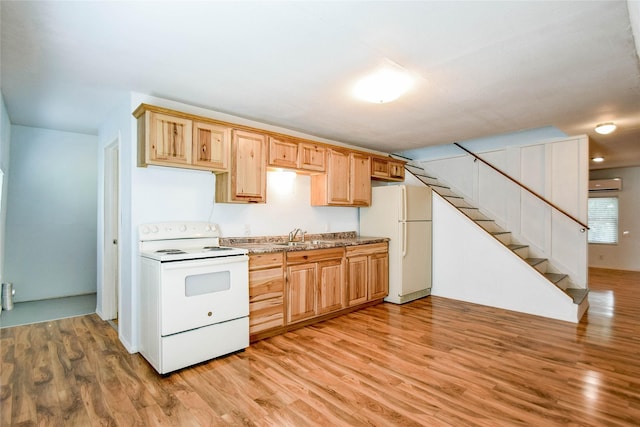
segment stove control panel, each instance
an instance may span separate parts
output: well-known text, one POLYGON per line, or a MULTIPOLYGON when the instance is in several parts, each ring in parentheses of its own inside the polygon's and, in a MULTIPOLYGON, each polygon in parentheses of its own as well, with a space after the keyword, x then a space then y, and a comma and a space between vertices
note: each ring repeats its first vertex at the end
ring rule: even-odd
POLYGON ((194 238, 215 237, 219 237, 219 230, 216 224, 205 222, 166 222, 162 223, 155 223, 143 224, 139 226, 139 241, 160 240, 194 238))

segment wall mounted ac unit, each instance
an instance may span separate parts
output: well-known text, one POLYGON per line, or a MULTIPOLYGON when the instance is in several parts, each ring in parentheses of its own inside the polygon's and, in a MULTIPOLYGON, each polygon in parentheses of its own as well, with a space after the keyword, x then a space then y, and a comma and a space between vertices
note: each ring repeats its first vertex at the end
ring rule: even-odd
POLYGON ((589 180, 589 192, 608 191, 620 191, 622 188, 622 180, 619 178, 612 178, 614 179, 609 179, 589 180))

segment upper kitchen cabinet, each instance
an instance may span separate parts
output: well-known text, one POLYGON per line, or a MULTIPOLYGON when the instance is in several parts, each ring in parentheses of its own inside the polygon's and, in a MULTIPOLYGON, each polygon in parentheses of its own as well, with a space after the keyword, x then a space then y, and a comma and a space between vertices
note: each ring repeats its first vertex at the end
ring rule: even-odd
POLYGON ((231 133, 231 163, 230 172, 216 175, 216 202, 227 203, 266 203, 266 194, 267 140, 264 134, 234 129, 231 133))
POLYGON ((318 172, 324 172, 326 169, 326 147, 317 144, 301 142, 298 148, 298 169, 305 171, 318 172))
POLYGON ((298 164, 298 142, 283 138, 269 137, 269 160, 268 162, 269 166, 279 167, 293 169, 297 168, 298 164))
POLYGON ((278 137, 269 137, 269 166, 295 169, 301 172, 325 172, 325 159, 326 147, 320 145, 307 142, 300 142, 293 139, 278 137))
POLYGON ((147 112, 138 118, 138 136, 139 162, 143 167, 148 164, 170 166, 186 167, 191 164, 192 154, 192 120, 185 119, 151 111, 147 112))
POLYGON ((311 182, 311 204, 315 206, 369 206, 371 201, 371 183, 370 179, 371 161, 370 156, 360 153, 330 148, 327 151, 327 172, 323 174, 312 175, 311 182))
POLYGON ((133 113, 138 120, 138 166, 154 165, 207 170, 218 172, 228 171, 228 164, 230 137, 230 127, 198 120, 186 114, 158 107, 142 104, 133 113))
POLYGON ((230 145, 230 136, 231 130, 229 127, 197 121, 193 121, 193 145, 192 162, 194 165, 215 171, 224 171, 228 170, 229 153, 230 145))
POLYGON ((371 165, 371 178, 379 180, 390 181, 404 181, 405 177, 404 161, 382 157, 372 156, 371 165))

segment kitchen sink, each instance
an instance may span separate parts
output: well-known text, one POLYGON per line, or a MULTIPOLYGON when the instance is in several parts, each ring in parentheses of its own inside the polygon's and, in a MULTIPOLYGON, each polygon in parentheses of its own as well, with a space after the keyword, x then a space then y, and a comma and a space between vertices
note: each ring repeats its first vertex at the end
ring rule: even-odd
POLYGON ((280 246, 294 247, 297 246, 307 246, 311 244, 310 242, 286 242, 284 243, 275 243, 275 245, 280 246))
POLYGON ((316 245, 320 244, 331 243, 330 241, 320 240, 310 240, 303 242, 299 241, 280 243, 275 243, 275 245, 280 246, 292 247, 307 246, 316 245))

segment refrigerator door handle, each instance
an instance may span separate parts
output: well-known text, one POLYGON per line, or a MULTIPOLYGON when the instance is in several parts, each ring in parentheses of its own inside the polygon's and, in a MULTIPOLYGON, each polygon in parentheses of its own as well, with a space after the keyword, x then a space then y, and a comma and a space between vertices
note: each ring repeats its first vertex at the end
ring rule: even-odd
POLYGON ((402 222, 402 257, 404 258, 407 254, 407 222, 402 222))
MULTIPOLYGON (((402 210, 401 221, 407 221, 407 195, 406 188, 403 184, 402 186, 400 186, 401 191, 402 205, 402 210)), ((406 231, 406 226, 405 229, 406 231)))

